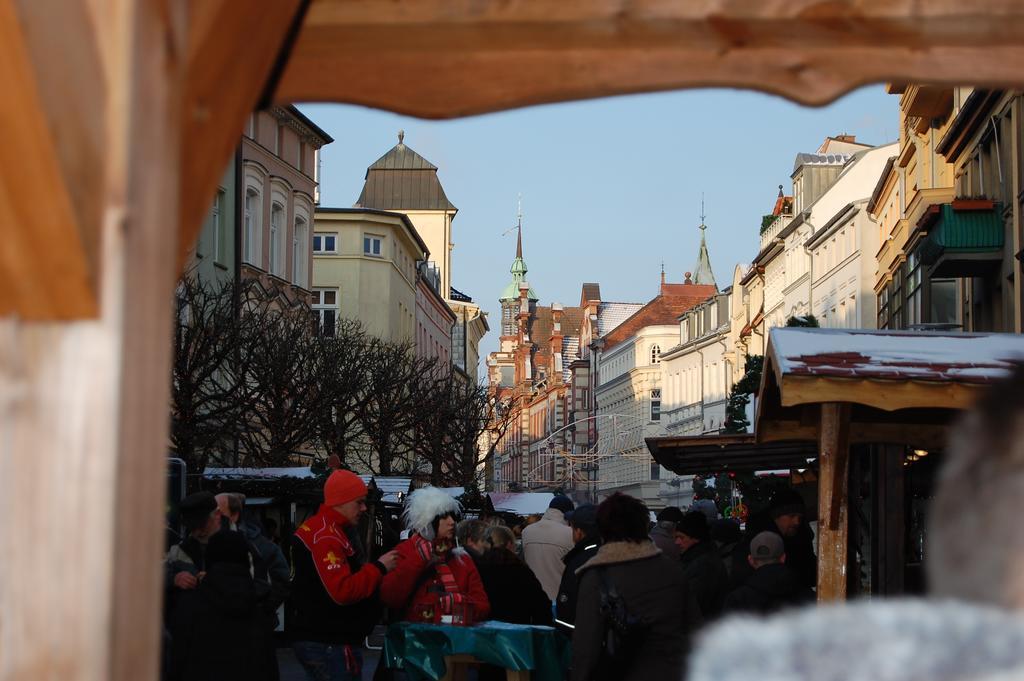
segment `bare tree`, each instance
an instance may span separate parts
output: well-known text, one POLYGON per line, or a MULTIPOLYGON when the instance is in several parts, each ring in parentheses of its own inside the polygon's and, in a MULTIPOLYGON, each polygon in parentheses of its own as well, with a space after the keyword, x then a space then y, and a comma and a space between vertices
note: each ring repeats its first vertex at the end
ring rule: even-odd
POLYGON ((172 380, 170 444, 177 456, 183 459, 190 470, 202 471, 212 457, 225 459, 233 449, 238 419, 253 397, 244 378, 244 365, 248 360, 255 337, 248 323, 236 314, 236 303, 242 293, 241 288, 232 282, 215 287, 186 276, 180 283, 177 292, 172 380))
POLYGON ((318 379, 323 396, 323 408, 316 423, 317 442, 328 455, 338 455, 341 465, 348 465, 349 456, 364 440, 365 433, 360 407, 367 393, 374 356, 375 344, 358 321, 351 320, 339 320, 334 329, 334 336, 320 336, 321 368, 318 379))
POLYGON ((244 412, 239 435, 248 463, 266 466, 289 465, 294 456, 315 441, 317 421, 326 401, 319 379, 323 362, 321 347, 315 332, 315 321, 306 308, 279 309, 271 302, 250 302, 242 316, 249 316, 259 338, 245 367, 245 383, 254 396, 244 412))
POLYGON ((423 385, 434 370, 434 361, 416 357, 412 342, 398 343, 376 340, 369 345, 367 382, 357 410, 363 432, 363 445, 355 454, 358 463, 376 475, 413 474, 415 466, 412 447, 417 420, 422 417, 423 410, 421 402, 423 385))

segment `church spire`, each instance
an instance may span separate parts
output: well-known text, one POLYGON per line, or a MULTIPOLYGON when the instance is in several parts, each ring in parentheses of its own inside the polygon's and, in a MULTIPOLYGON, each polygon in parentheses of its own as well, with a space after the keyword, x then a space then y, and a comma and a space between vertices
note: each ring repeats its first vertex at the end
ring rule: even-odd
POLYGON ((522 209, 521 194, 519 194, 517 214, 517 245, 516 258, 521 260, 523 256, 522 245, 522 209))
POLYGON ((692 280, 694 284, 713 285, 717 288, 710 262, 705 236, 705 231, 708 227, 705 223, 704 198, 702 193, 700 223, 699 228, 701 232, 701 238, 697 265, 694 271, 692 280))
MULTIPOLYGON (((517 212, 517 225, 503 234, 507 235, 514 228, 517 232, 517 241, 516 256, 510 269, 512 280, 504 290, 500 299, 501 301, 519 300, 519 285, 526 280, 528 269, 523 257, 522 240, 522 212, 520 195, 517 212)), ((527 295, 530 300, 539 300, 535 292, 531 287, 527 295)))

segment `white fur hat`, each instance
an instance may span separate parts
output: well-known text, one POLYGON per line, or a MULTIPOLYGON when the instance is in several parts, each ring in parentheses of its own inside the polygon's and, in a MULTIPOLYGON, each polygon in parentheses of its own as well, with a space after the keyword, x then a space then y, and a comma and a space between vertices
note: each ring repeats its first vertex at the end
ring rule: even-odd
POLYGON ((408 496, 403 513, 403 518, 406 528, 415 531, 429 541, 434 541, 435 535, 434 520, 439 517, 451 514, 459 514, 461 510, 459 503, 447 493, 437 487, 427 486, 414 491, 408 496))

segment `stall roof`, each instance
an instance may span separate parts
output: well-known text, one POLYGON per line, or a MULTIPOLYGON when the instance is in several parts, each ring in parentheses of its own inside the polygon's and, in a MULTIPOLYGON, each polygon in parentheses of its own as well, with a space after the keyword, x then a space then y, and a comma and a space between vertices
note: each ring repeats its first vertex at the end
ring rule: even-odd
POLYGON ((681 437, 677 436, 647 438, 646 443, 654 459, 662 466, 679 475, 687 475, 727 471, 748 472, 787 468, 803 468, 808 466, 808 462, 817 457, 817 449, 815 445, 806 441, 757 443, 753 434, 738 434, 734 435, 696 436, 681 437))
POLYGON ((460 497, 465 494, 465 487, 442 487, 438 489, 440 489, 450 496, 454 498, 460 497))
POLYGON ((317 476, 310 467, 277 467, 267 468, 245 467, 226 468, 220 467, 205 467, 203 477, 207 479, 266 479, 289 478, 313 478, 317 476))
POLYGON ((410 489, 411 478, 407 477, 387 476, 360 475, 359 477, 369 486, 371 480, 375 482, 377 489, 383 493, 382 501, 386 503, 402 504, 410 489))
POLYGON ((524 516, 534 514, 544 514, 555 494, 549 492, 537 493, 499 493, 493 492, 488 495, 496 512, 509 512, 524 516))
POLYGON ((949 422, 959 410, 968 408, 988 385, 1008 375, 1013 364, 1024 361, 1024 336, 1012 334, 985 334, 914 331, 886 331, 797 328, 775 328, 770 331, 758 403, 755 431, 758 442, 817 438, 815 406, 828 403, 853 404, 850 422, 850 442, 885 442, 941 446, 949 422))

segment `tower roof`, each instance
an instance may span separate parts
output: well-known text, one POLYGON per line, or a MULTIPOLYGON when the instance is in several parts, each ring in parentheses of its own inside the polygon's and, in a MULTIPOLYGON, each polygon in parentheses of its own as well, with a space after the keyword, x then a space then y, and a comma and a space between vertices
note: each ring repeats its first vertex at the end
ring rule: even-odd
POLYGON ((457 211, 456 207, 449 201, 437 176, 437 167, 409 147, 404 144, 404 131, 399 131, 399 143, 368 167, 363 188, 356 205, 362 207, 386 210, 438 210, 457 211))
POLYGON ((701 237, 698 260, 692 276, 692 283, 699 285, 709 285, 717 287, 714 277, 705 238, 705 231, 707 227, 704 221, 705 217, 703 207, 703 200, 702 198, 701 223, 699 227, 701 233, 701 237))
MULTIPOLYGON (((510 271, 512 275, 512 281, 505 287, 499 300, 503 301, 514 300, 518 300, 520 296, 519 288, 521 283, 525 281, 526 274, 528 273, 528 268, 523 258, 522 239, 522 215, 520 206, 517 225, 517 242, 516 255, 511 266, 510 271)), ((539 299, 532 287, 528 290, 528 299, 535 301, 539 299)))

